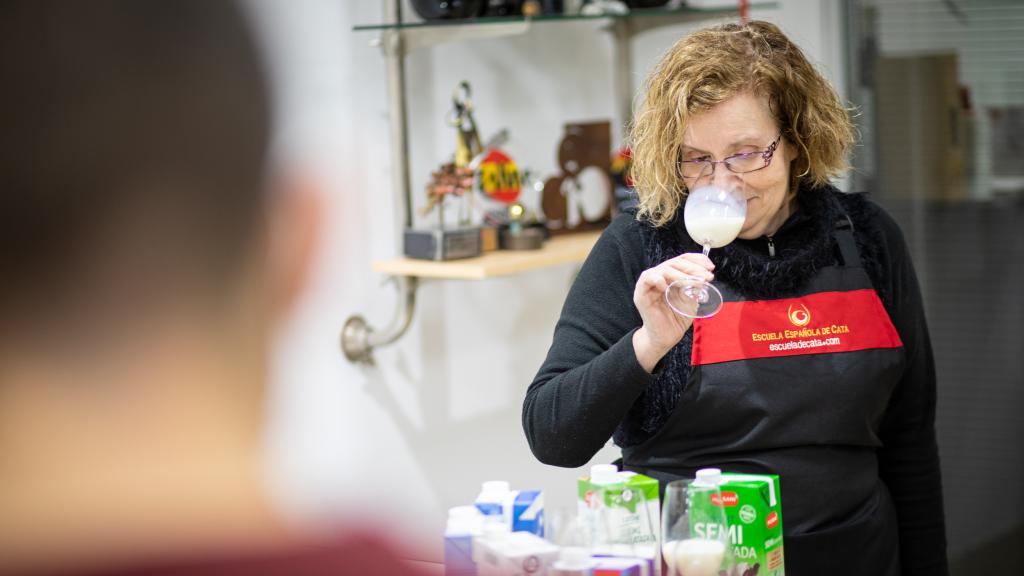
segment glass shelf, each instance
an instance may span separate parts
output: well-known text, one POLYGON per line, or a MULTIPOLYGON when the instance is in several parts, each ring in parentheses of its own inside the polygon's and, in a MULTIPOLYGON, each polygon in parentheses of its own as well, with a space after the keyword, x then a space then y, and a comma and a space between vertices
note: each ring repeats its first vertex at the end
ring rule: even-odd
MULTIPOLYGON (((641 18, 659 18, 677 21, 696 21, 733 15, 737 13, 737 8, 708 8, 684 6, 672 9, 660 8, 634 9, 625 14, 600 14, 596 15, 564 14, 540 15, 532 17, 515 16, 501 17, 492 17, 396 23, 356 25, 353 29, 359 31, 405 30, 433 28, 459 28, 497 24, 565 22, 595 20, 623 20, 641 18)), ((776 2, 750 3, 750 9, 776 8, 776 2)))

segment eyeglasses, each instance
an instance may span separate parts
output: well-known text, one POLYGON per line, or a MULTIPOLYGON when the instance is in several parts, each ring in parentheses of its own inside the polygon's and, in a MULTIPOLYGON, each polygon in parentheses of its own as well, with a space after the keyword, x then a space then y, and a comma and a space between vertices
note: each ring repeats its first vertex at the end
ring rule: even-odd
POLYGON ((765 150, 736 154, 719 161, 711 160, 710 156, 706 156, 696 159, 679 161, 682 178, 691 180, 713 175, 716 164, 722 164, 731 172, 739 174, 747 173, 763 169, 769 165, 781 139, 781 133, 765 150))

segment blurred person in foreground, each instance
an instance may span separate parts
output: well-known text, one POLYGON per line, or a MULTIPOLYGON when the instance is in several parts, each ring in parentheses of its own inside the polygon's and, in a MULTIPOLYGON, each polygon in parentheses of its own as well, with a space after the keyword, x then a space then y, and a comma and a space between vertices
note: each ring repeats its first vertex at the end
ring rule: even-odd
POLYGON ((4 204, 0 210, 0 574, 402 574, 417 573, 365 528, 312 533, 287 527, 267 500, 262 483, 260 441, 270 341, 301 288, 315 245, 317 200, 308 188, 267 177, 270 99, 254 45, 238 7, 226 1, 132 1, 50 2, 33 0, 0 2, 0 187, 4 204))

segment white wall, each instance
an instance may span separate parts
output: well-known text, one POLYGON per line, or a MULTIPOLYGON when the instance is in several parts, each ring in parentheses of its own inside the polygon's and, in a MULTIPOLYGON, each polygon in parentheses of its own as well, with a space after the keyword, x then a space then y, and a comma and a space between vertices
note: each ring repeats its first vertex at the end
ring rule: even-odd
MULTIPOLYGON (((520 412, 524 392, 544 357, 574 270, 570 265, 480 282, 434 281, 421 285, 417 313, 409 333, 394 345, 376 351, 376 367, 355 366, 344 359, 337 344, 341 325, 350 314, 360 313, 378 327, 388 322, 394 309, 395 293, 371 267, 371 261, 398 255, 398 221, 391 184, 384 63, 378 48, 370 47, 374 32, 352 32, 352 25, 381 21, 382 3, 317 0, 251 0, 279 93, 279 146, 283 157, 299 161, 319 175, 328 199, 324 243, 309 290, 279 343, 269 418, 269 467, 284 504, 299 517, 328 517, 387 501, 382 509, 402 520, 394 525, 415 532, 438 560, 446 508, 471 501, 484 479, 509 479, 515 488, 542 488, 551 507, 572 505, 577 471, 542 466, 531 456, 521 429, 520 412)), ((564 121, 612 119, 611 39, 594 22, 538 25, 525 36, 443 45, 407 58, 413 190, 422 190, 428 172, 452 153, 454 134, 443 122, 453 87, 464 78, 473 84, 478 123, 484 136, 507 126, 513 138, 505 147, 521 165, 547 176, 555 171, 555 153, 564 121)), ((773 20, 791 35, 842 89, 842 59, 837 10, 832 2, 781 0, 777 9, 753 12, 752 17, 773 20)), ((679 27, 649 33, 634 45, 636 82, 670 44, 690 28, 679 27)), ((608 462, 617 455, 608 447, 594 460, 608 462)))

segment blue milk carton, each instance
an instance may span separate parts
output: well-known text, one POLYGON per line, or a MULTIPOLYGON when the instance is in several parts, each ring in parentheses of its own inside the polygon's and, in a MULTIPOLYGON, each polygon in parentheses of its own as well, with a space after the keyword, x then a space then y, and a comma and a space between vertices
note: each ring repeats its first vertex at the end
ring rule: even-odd
POLYGON ((535 490, 530 491, 520 491, 515 494, 513 501, 511 515, 511 531, 516 532, 528 532, 544 538, 544 507, 543 492, 535 490))
POLYGON ((544 537, 544 503, 542 491, 533 490, 527 491, 512 491, 507 481, 488 481, 483 483, 481 491, 475 500, 474 505, 484 517, 484 522, 502 522, 513 532, 529 532, 541 537, 544 537))

